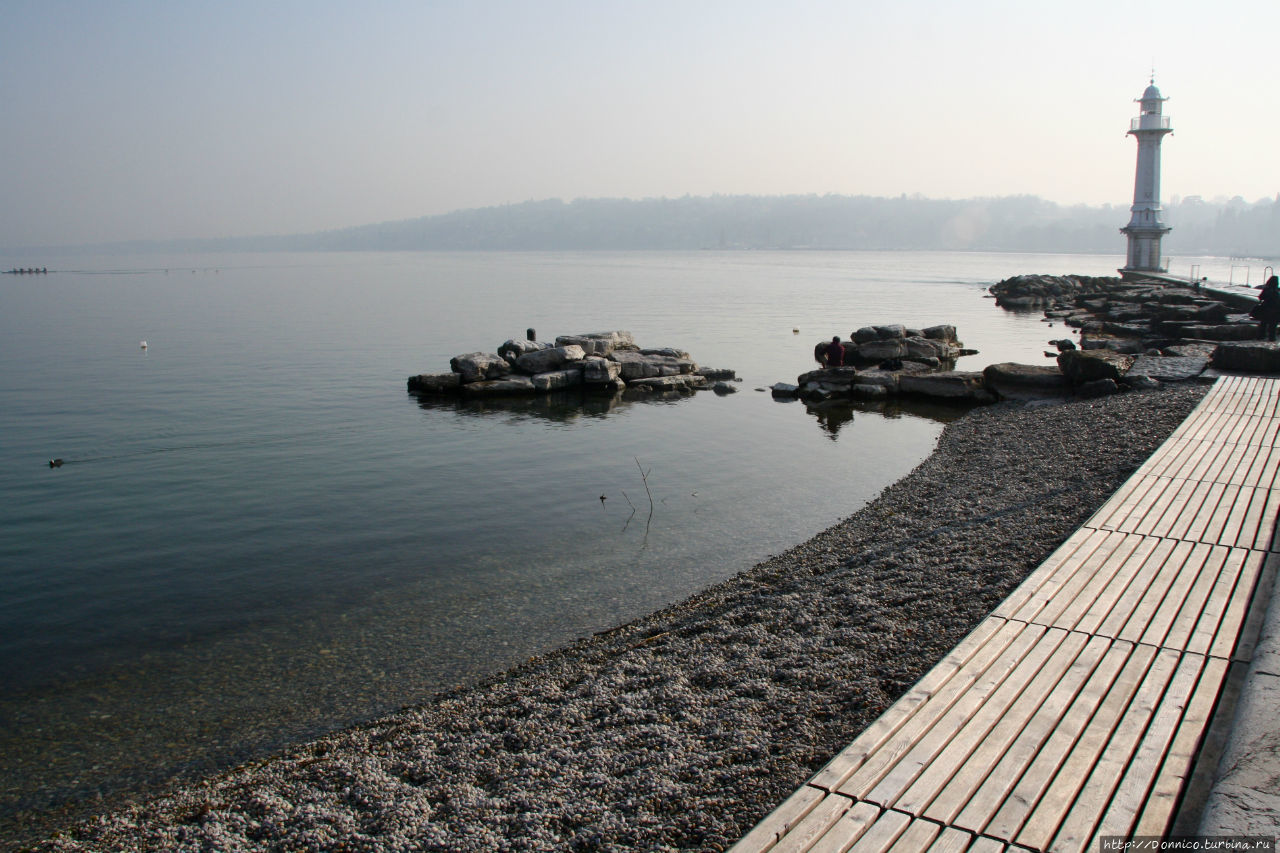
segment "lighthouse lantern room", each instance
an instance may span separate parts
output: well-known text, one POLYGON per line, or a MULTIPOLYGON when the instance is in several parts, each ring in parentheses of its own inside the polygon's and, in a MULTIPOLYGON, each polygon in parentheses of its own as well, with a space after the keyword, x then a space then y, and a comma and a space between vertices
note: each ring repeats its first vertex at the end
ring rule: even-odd
POLYGON ((1141 114, 1132 120, 1128 133, 1135 137, 1138 145, 1134 195, 1130 222, 1121 231, 1127 236, 1128 242, 1126 266, 1120 272, 1164 271, 1161 260, 1161 238, 1172 229, 1163 223, 1160 201, 1160 146, 1164 135, 1172 132, 1169 117, 1162 114, 1162 105, 1166 98, 1162 97, 1152 78, 1140 101, 1141 114))

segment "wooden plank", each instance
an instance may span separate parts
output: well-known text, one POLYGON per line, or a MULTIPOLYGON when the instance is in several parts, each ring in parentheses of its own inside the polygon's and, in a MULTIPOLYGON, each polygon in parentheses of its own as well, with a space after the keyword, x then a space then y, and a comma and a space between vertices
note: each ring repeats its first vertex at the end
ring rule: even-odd
POLYGON ((1140 626, 1160 605, 1183 557, 1179 555, 1191 550, 1194 545, 1173 540, 1150 537, 1157 545, 1149 551, 1140 565, 1125 567, 1126 581, 1122 588, 1118 582, 1114 593, 1111 589, 1100 591, 1096 607, 1089 611, 1090 620, 1082 620, 1082 625, 1097 634, 1136 642, 1141 636, 1140 626))
MULTIPOLYGON (((1052 804, 1044 813, 1049 819, 1061 818, 1062 822, 1052 836, 1053 849, 1065 851, 1084 851, 1092 844, 1095 827, 1121 781, 1125 770, 1140 747, 1141 739, 1157 709, 1179 662, 1180 654, 1171 650, 1159 650, 1137 691, 1130 700, 1108 708, 1118 719, 1103 718, 1098 729, 1101 751, 1091 756, 1090 765, 1076 767, 1079 778, 1059 776, 1074 793, 1070 798, 1051 794, 1041 805, 1052 804)), ((1049 822, 1038 822, 1034 815, 1028 826, 1046 830, 1049 822)), ((1067 772, 1073 762, 1069 759, 1062 769, 1067 772)), ((1090 735, 1087 731, 1081 743, 1089 740, 1090 735)), ((1018 841, 1026 837, 1027 827, 1018 841)), ((1047 846, 1047 837, 1041 846, 1047 846)))
MULTIPOLYGON (((1188 594, 1169 632, 1161 641, 1162 645, 1199 654, 1218 654, 1224 657, 1229 655, 1241 628, 1243 616, 1252 595, 1252 589, 1262 569, 1265 557, 1261 552, 1199 544, 1196 550, 1205 556, 1204 568, 1198 586, 1188 594)), ((1144 642, 1155 639, 1154 633, 1144 638, 1144 642)))
MULTIPOLYGON (((1235 658, 1238 652, 1237 646, 1244 629, 1254 595, 1266 564, 1266 555, 1261 552, 1244 552, 1243 562, 1221 620, 1208 651, 1209 656, 1224 658, 1235 658)), ((1243 553, 1237 550, 1235 554, 1243 553)))
POLYGON ((835 794, 828 794, 801 820, 790 827, 778 840, 775 846, 771 848, 771 853, 804 853, 848 812, 855 804, 850 800, 835 794))
POLYGON ((1135 470, 1134 476, 1145 476, 1176 477, 1180 471, 1188 470, 1198 464, 1200 459, 1205 455, 1209 446, 1206 442, 1194 439, 1169 437, 1166 442, 1154 451, 1141 466, 1135 470))
POLYGON ((905 830, 911 821, 911 816, 897 812, 882 811, 867 803, 860 803, 814 846, 812 853, 844 853, 855 850, 861 853, 880 853, 894 849, 894 843, 905 830), (855 819, 854 812, 860 813, 855 819))
POLYGON ((804 784, 729 849, 734 853, 762 853, 773 849, 781 837, 807 817, 827 796, 827 792, 804 784))
POLYGON ((1200 586, 1202 599, 1212 587, 1214 578, 1205 579, 1206 569, 1205 564, 1211 549, 1194 542, 1178 541, 1124 627, 1117 635, 1121 639, 1162 647, 1186 600, 1200 586))
POLYGON ((1203 424, 1214 417, 1223 413, 1223 409, 1219 408, 1219 399, 1210 392, 1182 423, 1178 425, 1170 435, 1170 439, 1184 439, 1199 440, 1200 432, 1203 424))
POLYGON ((968 850, 973 840, 973 836, 960 830, 952 828, 946 828, 928 849, 927 853, 963 853, 968 850))
POLYGON ((1257 523, 1250 518, 1256 518, 1265 499, 1259 501, 1252 511, 1250 507, 1255 495, 1265 491, 1231 484, 1214 483, 1207 486, 1211 491, 1213 503, 1202 510, 1194 525, 1190 526, 1183 538, 1206 542, 1234 545, 1244 536, 1252 537, 1252 532, 1245 534, 1246 529, 1250 531, 1256 529, 1257 523))
POLYGON ((1100 565, 1108 565, 1113 559, 1121 563, 1127 556, 1128 552, 1139 545, 1141 541, 1113 531, 1081 528, 1066 541, 992 613, 997 616, 1042 624, 1060 624, 1054 615, 1045 615, 1044 610, 1072 593, 1066 591, 1087 583, 1100 565), (1123 553, 1116 554, 1123 547, 1123 553))
POLYGON ((1120 530, 1130 515, 1149 505, 1174 481, 1148 475, 1139 477, 1131 477, 1082 525, 1089 528, 1120 530))
MULTIPOLYGON (((1105 648, 1106 643, 1097 643, 1083 666, 1080 659, 1090 640, 1087 635, 1072 632, 1065 635, 1041 668, 976 744, 965 747, 959 737, 938 760, 954 763, 959 767, 949 780, 940 778, 942 774, 931 773, 917 781, 899 801, 897 807, 950 825, 990 780, 996 767, 1002 764, 1016 746, 1029 740, 1041 742, 1083 687, 1105 648), (960 754, 967 747, 968 757, 960 754)), ((965 827, 980 831, 982 827, 965 827)), ((994 792, 988 787, 987 796, 994 792)))
POLYGON ((1103 537, 1101 547, 1092 552, 1070 578, 1064 578, 1053 599, 1048 601, 1032 621, 1042 624, 1071 629, 1075 629, 1097 603, 1100 597, 1105 597, 1120 576, 1135 563, 1142 564, 1151 552, 1161 547, 1160 540, 1142 536, 1111 531, 1098 531, 1103 537))
POLYGON ((1072 533, 1062 544, 1002 601, 996 606, 991 615, 1006 619, 1015 618, 1026 621, 1050 598, 1057 583, 1054 579, 1063 565, 1072 562, 1075 554, 1083 547, 1087 547, 1090 540, 1099 537, 1098 532, 1081 528, 1072 533), (1053 585, 1046 589, 1046 584, 1053 585))
POLYGON ((833 790, 866 764, 869 758, 911 721, 929 699, 945 689, 961 670, 979 655, 994 657, 1016 636, 1016 631, 1008 630, 1007 620, 989 617, 984 620, 933 668, 814 776, 809 784, 829 791, 833 790))
POLYGON ((1113 637, 1121 631, 1128 614, 1145 593, 1146 589, 1177 545, 1174 541, 1134 534, 1117 533, 1112 535, 1125 537, 1135 546, 1130 550, 1117 553, 1118 565, 1108 565, 1097 572, 1080 597, 1084 612, 1070 620, 1073 628, 1090 633, 1098 633, 1113 637))
MULTIPOLYGON (((1186 711, 1191 702, 1206 661, 1202 655, 1183 655, 1176 670, 1118 786, 1096 828, 1086 833, 1089 840, 1098 835, 1131 835, 1140 818, 1143 805, 1147 802, 1156 783, 1167 753, 1177 733, 1186 711)), ((1091 816, 1086 815, 1080 825, 1087 823, 1091 816)))
POLYGON ((1172 434, 1178 438, 1205 441, 1216 440, 1234 444, 1233 432, 1237 424, 1238 414, 1226 411, 1216 411, 1211 409, 1203 412, 1194 412, 1183 425, 1185 429, 1180 428, 1172 434))
POLYGON ((1207 503, 1212 511, 1212 490, 1224 488, 1215 484, 1192 481, 1174 481, 1169 482, 1174 487, 1169 495, 1130 528, 1134 532, 1173 538, 1191 538, 1186 534, 1198 520, 1207 503))
MULTIPOLYGON (((1005 680, 975 706, 958 703, 952 721, 955 728, 948 733, 941 725, 930 734, 933 744, 922 741, 904 760, 904 765, 915 757, 924 759, 920 769, 924 771, 908 784, 901 781, 911 776, 909 772, 898 772, 897 783, 907 785, 896 798, 886 799, 885 804, 915 815, 923 815, 941 790, 947 788, 966 798, 981 782, 989 768, 975 769, 972 763, 975 752, 985 749, 992 739, 1000 737, 995 731, 1005 720, 1006 715, 1028 691, 1034 693, 1036 701, 1040 700, 1067 668, 1084 638, 1059 629, 1046 630, 1005 680), (938 744, 943 744, 936 754, 929 756, 927 750, 938 744), (1060 654, 1064 641, 1072 645, 1065 654, 1060 654)), ((869 797, 885 796, 895 781, 892 774, 876 789, 871 792, 869 797)), ((1004 726, 1001 734, 1011 728, 1020 729, 1025 719, 1017 719, 1013 724, 1004 726)))
MULTIPOLYGON (((998 689, 1012 676, 1025 677, 1028 669, 1037 669, 1056 643, 1042 644, 1041 640, 1049 629, 1011 621, 1010 626, 1018 626, 1021 630, 1001 656, 984 668, 970 684, 926 730, 919 730, 908 740, 904 739, 896 749, 887 752, 883 766, 875 773, 853 778, 838 789, 843 793, 887 807, 892 806, 902 793, 977 713, 987 702, 999 703, 998 689)), ((947 773, 947 767, 939 766, 938 772, 947 773)), ((1054 631, 1059 639, 1066 632, 1054 631)))
POLYGON ((1197 473, 1200 478, 1243 486, 1266 488, 1270 489, 1276 486, 1277 471, 1280 471, 1280 448, 1257 445, 1222 445, 1224 451, 1218 455, 1222 457, 1218 466, 1197 473))
MULTIPOLYGON (((956 825, 996 837, 1013 840, 1036 805, 1049 789, 1060 765, 1066 759, 1130 661, 1133 644, 1112 642, 1105 638, 1094 637, 1086 647, 1088 655, 1081 655, 1080 667, 1087 668, 1095 656, 1100 658, 1088 672, 1084 686, 1071 701, 1065 714, 1057 716, 1053 707, 1028 725, 1025 738, 1018 741, 965 809, 955 820, 956 825)), ((1148 660, 1153 650, 1146 650, 1148 660)))
MULTIPOLYGON (((861 837, 870 829, 877 825, 882 815, 882 811, 869 803, 857 803, 828 828, 820 838, 816 839, 812 846, 804 849, 813 853, 844 853, 861 837)), ((894 820, 890 813, 886 813, 890 821, 894 820)))
MULTIPOLYGON (((1156 656, 1156 649, 1116 641, 1114 647, 1131 649, 1126 661, 1100 703, 1079 727, 1076 718, 1056 732, 1033 767, 1015 789, 1009 800, 992 821, 987 834, 1010 838, 1017 843, 1039 849, 1047 845, 1057 831, 1060 823, 1106 747, 1130 703, 1138 692, 1156 656), (1010 823, 1020 824, 1011 831, 1010 823)), ((1092 691, 1085 692, 1091 702, 1095 697, 1092 691)))
POLYGON ((1213 712, 1229 671, 1230 661, 1219 658, 1207 658, 1198 683, 1171 745, 1168 750, 1156 781, 1132 831, 1134 835, 1166 836, 1170 828, 1184 787, 1192 774, 1197 756, 1212 719, 1213 712))
POLYGON ((1032 634, 1025 635, 1027 626, 1022 623, 997 620, 1000 624, 998 630, 959 668, 911 709, 912 714, 897 722, 892 733, 866 731, 871 735, 855 742, 850 759, 844 767, 855 767, 830 788, 858 800, 868 799, 865 794, 890 772, 904 754, 978 681, 984 677, 989 668, 1006 659, 1009 648, 1022 649, 1034 639, 1032 634))
MULTIPOLYGON (((1113 645, 1106 638, 1092 637, 1076 656, 1067 672, 1056 687, 1027 720, 1025 725, 1003 752, 959 813, 948 818, 954 825, 979 833, 987 832, 991 821, 1005 804, 1014 788, 1021 783, 1051 736, 1061 731, 1082 730, 1085 721, 1101 699, 1102 691, 1097 685, 1109 685, 1123 664, 1125 656, 1121 654, 1106 655, 1113 645), (1094 697, 1084 694, 1093 684, 1094 697), (1078 709, 1074 721, 1069 715, 1073 708, 1078 709)), ((933 804, 927 815, 935 818, 950 811, 944 792, 933 804)))
POLYGON ((932 849, 944 828, 940 825, 929 821, 914 819, 904 815, 909 820, 905 830, 893 840, 890 846, 871 846, 879 838, 869 833, 850 849, 850 853, 878 853, 878 851, 894 851, 894 853, 921 853, 932 849))
POLYGON ((1227 540, 1222 543, 1263 550, 1275 550, 1276 521, 1280 513, 1280 489, 1258 489, 1253 491, 1249 505, 1234 541, 1227 540))

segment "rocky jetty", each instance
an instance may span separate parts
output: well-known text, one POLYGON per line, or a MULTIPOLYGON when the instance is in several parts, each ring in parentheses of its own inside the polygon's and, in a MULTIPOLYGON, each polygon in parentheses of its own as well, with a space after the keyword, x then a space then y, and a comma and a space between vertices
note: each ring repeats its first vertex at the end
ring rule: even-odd
MULTIPOLYGON (((1259 340, 1259 324, 1249 316, 1250 297, 1161 280, 1129 280, 1116 277, 1019 275, 994 284, 989 290, 999 306, 1012 310, 1040 310, 1049 325, 1060 323, 1068 329, 1067 336, 1048 340, 1054 365, 992 364, 979 373, 952 370, 956 357, 974 352, 960 348, 953 326, 936 326, 916 331, 899 326, 871 326, 851 334, 844 366, 823 368, 800 375, 795 382, 772 385, 775 397, 798 397, 813 405, 835 400, 872 400, 898 396, 920 396, 978 404, 1059 396, 1096 397, 1134 389, 1151 389, 1163 383, 1214 379, 1219 371, 1280 374, 1280 344, 1259 340)), ((815 346, 815 357, 820 358, 828 344, 824 341, 815 346)))
POLYGON ((734 370, 698 367, 687 352, 673 348, 640 348, 629 331, 611 331, 556 337, 553 344, 532 339, 507 339, 495 352, 473 352, 452 357, 448 373, 410 375, 406 389, 417 395, 464 395, 474 397, 545 394, 575 389, 590 393, 611 394, 626 391, 643 394, 686 394, 709 388, 725 394, 736 390, 728 383, 736 379, 734 370))
POLYGON ((1145 385, 1153 381, 1182 381, 1198 377, 1207 369, 1255 373, 1280 373, 1280 345, 1259 340, 1259 325, 1248 313, 1256 302, 1248 295, 1177 283, 1164 279, 1123 279, 1116 277, 1021 275, 1000 282, 989 288, 998 305, 1012 309, 1041 308, 1047 322, 1060 323, 1079 332, 1079 347, 1070 338, 1050 341, 1060 351, 1056 356, 1071 384, 1078 385, 1100 378, 1145 385), (1079 356, 1066 356, 1071 349, 1111 352, 1133 358, 1112 360, 1115 370, 1096 377, 1088 370, 1081 376, 1079 356))
MULTIPOLYGON (((809 403, 820 403, 835 400, 876 400, 903 395, 982 403, 994 402, 997 398, 985 388, 982 373, 952 370, 959 356, 975 354, 960 343, 954 325, 937 325, 922 329, 912 329, 900 324, 863 327, 853 332, 843 344, 845 349, 844 365, 820 368, 798 376, 795 384, 778 383, 771 387, 774 397, 799 397, 809 403)), ((827 341, 815 345, 815 358, 824 364, 827 341)))

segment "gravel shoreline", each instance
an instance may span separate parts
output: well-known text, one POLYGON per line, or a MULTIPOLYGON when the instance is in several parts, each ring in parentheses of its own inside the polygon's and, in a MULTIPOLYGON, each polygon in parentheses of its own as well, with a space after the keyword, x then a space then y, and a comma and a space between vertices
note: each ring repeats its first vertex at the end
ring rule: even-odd
POLYGON ((682 603, 526 663, 494 679, 205 780, 160 798, 83 823, 36 848, 49 851, 110 850, 721 850, 738 839, 855 736, 948 651, 1100 505, 1192 410, 1207 388, 1199 384, 1051 405, 1002 404, 978 409, 947 426, 933 455, 856 514, 804 543, 682 603))

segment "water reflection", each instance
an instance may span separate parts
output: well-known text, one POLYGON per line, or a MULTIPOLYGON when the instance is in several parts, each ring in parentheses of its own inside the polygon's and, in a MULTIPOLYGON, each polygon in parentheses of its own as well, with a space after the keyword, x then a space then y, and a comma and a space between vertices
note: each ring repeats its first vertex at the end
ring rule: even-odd
POLYGON ((600 418, 637 404, 656 403, 670 404, 693 398, 695 392, 669 391, 651 391, 629 388, 621 391, 605 394, 571 390, 543 394, 485 397, 472 397, 449 395, 412 395, 423 410, 451 412, 466 416, 482 417, 505 416, 513 421, 540 420, 568 423, 583 418, 600 418))
POLYGON ((894 398, 880 401, 831 400, 815 403, 805 403, 806 413, 813 416, 827 437, 834 441, 842 428, 853 422, 857 412, 872 413, 891 419, 906 417, 916 417, 944 424, 949 423, 963 416, 975 406, 971 403, 909 398, 894 398))

